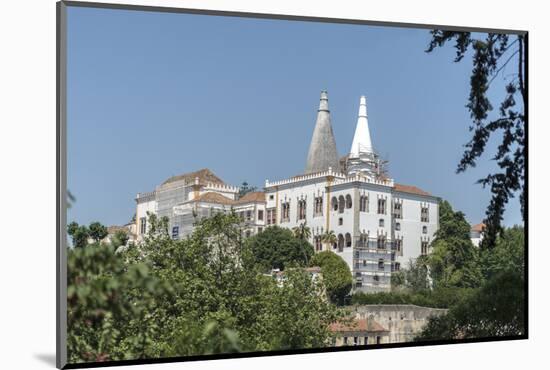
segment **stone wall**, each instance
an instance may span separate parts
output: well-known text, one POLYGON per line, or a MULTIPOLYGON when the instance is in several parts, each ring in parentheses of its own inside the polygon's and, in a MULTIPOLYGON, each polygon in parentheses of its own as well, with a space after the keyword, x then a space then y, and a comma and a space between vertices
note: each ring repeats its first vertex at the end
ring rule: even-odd
POLYGON ((377 322, 390 332, 389 337, 389 343, 407 342, 412 341, 415 336, 421 332, 423 328, 427 323, 430 316, 439 316, 445 314, 448 310, 411 305, 358 305, 351 308, 353 315, 358 319, 369 319, 377 322))

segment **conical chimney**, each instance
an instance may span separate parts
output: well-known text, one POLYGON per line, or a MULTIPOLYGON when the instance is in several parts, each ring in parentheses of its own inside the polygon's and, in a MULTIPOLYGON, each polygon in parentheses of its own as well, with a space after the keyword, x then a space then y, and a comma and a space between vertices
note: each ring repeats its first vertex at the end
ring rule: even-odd
POLYGON ((373 150, 368 122, 367 113, 366 98, 365 96, 361 96, 357 123, 349 157, 352 158, 358 158, 360 153, 373 153, 373 150))
POLYGON ((339 171, 339 159, 334 136, 331 124, 330 113, 328 106, 328 95, 327 91, 322 91, 321 94, 319 107, 315 126, 309 149, 305 173, 314 173, 328 170, 329 166, 334 171, 339 171))

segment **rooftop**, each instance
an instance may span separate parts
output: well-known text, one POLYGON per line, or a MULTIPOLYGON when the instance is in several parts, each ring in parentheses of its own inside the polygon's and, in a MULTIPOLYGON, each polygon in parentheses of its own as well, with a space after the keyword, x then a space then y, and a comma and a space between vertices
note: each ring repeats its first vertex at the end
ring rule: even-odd
POLYGON ((192 201, 199 202, 213 203, 227 205, 232 205, 236 202, 235 201, 222 195, 218 193, 212 192, 206 192, 197 197, 192 201))
POLYGON ((483 232, 486 227, 487 226, 483 223, 479 223, 475 225, 474 224, 471 228, 471 231, 478 232, 483 232))
POLYGON ((182 180, 185 180, 185 182, 194 182, 197 177, 200 183, 204 184, 207 183, 211 183, 215 184, 224 185, 224 181, 214 174, 209 168, 204 168, 197 171, 182 174, 170 177, 162 183, 162 185, 182 180))
POLYGON ((431 196, 431 194, 415 186, 410 185, 398 184, 396 183, 394 186, 394 190, 400 192, 427 196, 431 196))
POLYGON ((247 193, 235 202, 236 204, 240 204, 258 202, 265 202, 265 193, 263 192, 250 192, 248 193, 247 193))

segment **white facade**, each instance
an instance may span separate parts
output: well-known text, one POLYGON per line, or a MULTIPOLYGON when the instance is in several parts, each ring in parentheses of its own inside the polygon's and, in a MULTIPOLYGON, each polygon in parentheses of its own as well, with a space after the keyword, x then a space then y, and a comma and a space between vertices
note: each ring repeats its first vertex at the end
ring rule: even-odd
POLYGON ((361 97, 355 133, 350 150, 343 163, 338 161, 328 105, 328 93, 322 91, 314 133, 311 143, 304 175, 273 182, 266 180, 264 192, 250 193, 239 199, 238 188, 226 184, 207 169, 170 178, 150 193, 140 193, 136 198, 137 205, 136 218, 137 239, 141 240, 148 229, 146 222, 148 212, 168 217, 173 238, 180 238, 191 233, 197 217, 207 217, 214 212, 227 212, 233 210, 242 217, 245 235, 250 236, 274 225, 291 229, 305 223, 311 230, 310 241, 316 251, 331 250, 340 255, 347 263, 354 276, 354 289, 370 292, 390 290, 391 274, 421 255, 430 253, 429 246, 438 228, 439 199, 416 187, 398 184, 384 173, 381 162, 372 145, 367 117, 366 97, 361 97), (326 232, 333 233, 336 239, 335 243, 327 243, 326 232))

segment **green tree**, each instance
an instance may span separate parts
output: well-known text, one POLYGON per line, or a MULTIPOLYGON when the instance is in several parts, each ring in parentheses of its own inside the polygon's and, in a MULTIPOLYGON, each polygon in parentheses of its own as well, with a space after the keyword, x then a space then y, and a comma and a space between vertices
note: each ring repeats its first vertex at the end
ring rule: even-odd
POLYGON ((479 260, 479 250, 472 243, 469 235, 470 229, 470 225, 466 220, 463 213, 459 211, 455 212, 447 201, 442 200, 439 205, 439 228, 435 235, 435 238, 431 244, 432 252, 427 258, 427 263, 434 286, 477 287, 481 285, 482 277, 479 260))
POLYGON ((326 289, 326 293, 332 302, 340 305, 344 303, 344 298, 349 294, 352 287, 352 274, 346 262, 338 255, 331 251, 323 251, 314 255, 310 263, 311 266, 317 266, 321 267, 321 271, 326 289))
POLYGON ((257 263, 266 271, 274 268, 284 270, 285 267, 294 265, 299 266, 306 266, 314 252, 312 245, 306 240, 296 238, 290 230, 276 226, 267 227, 262 233, 255 235, 249 239, 251 250, 257 263))
POLYGON ((305 221, 298 226, 294 227, 292 230, 296 238, 304 240, 308 240, 311 236, 311 230, 307 225, 305 221))
POLYGON ((527 98, 525 80, 525 52, 526 35, 515 35, 512 42, 510 35, 490 33, 478 38, 469 32, 461 32, 434 30, 431 33, 432 38, 426 51, 429 53, 451 41, 455 42, 456 55, 455 62, 460 62, 470 49, 473 54, 473 67, 470 79, 470 91, 467 106, 473 122, 469 130, 473 132, 471 140, 465 145, 466 149, 457 169, 459 173, 473 167, 485 151, 488 141, 497 134, 503 133, 494 158, 500 171, 490 174, 478 181, 484 187, 490 187, 492 197, 487 209, 485 221, 486 227, 482 248, 492 248, 500 231, 505 208, 510 198, 519 191, 523 216, 525 220, 525 162, 526 152, 525 117, 524 110, 527 104, 527 98), (511 60, 515 61, 516 72, 512 80, 506 84, 506 94, 500 105, 498 115, 489 115, 493 108, 488 96, 488 92, 492 82, 511 60))
POLYGON ((105 226, 98 222, 92 222, 88 227, 89 232, 89 236, 96 242, 98 243, 105 238, 108 234, 107 228, 105 226))
POLYGON ((414 260, 409 260, 408 268, 404 270, 406 285, 411 291, 415 293, 419 292, 423 292, 430 289, 429 271, 426 256, 420 256, 414 260))
POLYGON ((329 230, 331 231, 327 230, 321 236, 321 241, 329 246, 325 249, 328 250, 330 250, 330 248, 328 248, 337 242, 337 238, 334 232, 335 231, 329 230))
POLYGON ((415 338, 416 341, 451 339, 484 338, 490 337, 523 335, 525 331, 524 283, 523 276, 511 271, 505 271, 497 274, 472 295, 450 308, 449 312, 443 316, 430 318, 422 333, 415 338))
POLYGON ((240 218, 233 214, 219 214, 198 221, 191 236, 181 240, 172 240, 168 234, 166 219, 149 215, 149 231, 142 242, 116 252, 112 245, 99 247, 97 243, 75 251, 69 258, 69 323, 69 351, 72 362, 179 356, 235 352, 320 347, 330 340, 329 324, 341 318, 342 313, 331 304, 322 293, 326 290, 322 280, 313 279, 302 268, 286 269, 284 283, 280 285, 257 264, 248 239, 242 238, 240 218))
POLYGON ((67 227, 67 231, 68 235, 72 237, 72 245, 76 248, 82 248, 88 245, 88 239, 90 235, 87 227, 83 225, 79 225, 79 224, 73 221, 67 227))
POLYGON ((111 243, 115 248, 126 245, 129 239, 128 233, 124 230, 117 230, 114 234, 112 238, 111 243))

